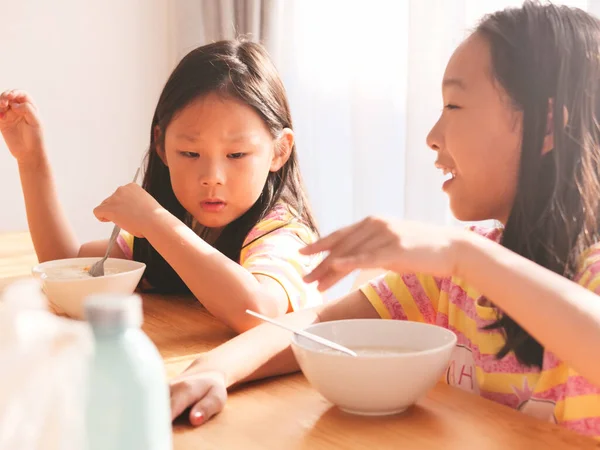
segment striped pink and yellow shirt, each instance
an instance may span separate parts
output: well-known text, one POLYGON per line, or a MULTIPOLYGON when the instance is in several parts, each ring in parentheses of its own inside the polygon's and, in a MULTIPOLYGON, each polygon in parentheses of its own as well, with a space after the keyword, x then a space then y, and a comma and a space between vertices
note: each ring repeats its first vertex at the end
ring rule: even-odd
MULTIPOLYGON (((458 278, 440 278, 424 275, 401 275, 391 272, 365 285, 361 289, 382 318, 426 322, 445 327, 456 333, 458 340, 449 365, 444 377, 446 383, 474 393, 543 420, 557 423, 583 435, 600 438, 600 387, 589 382, 549 352, 544 353, 543 368, 529 368, 519 364, 512 352, 500 361, 494 356, 505 342, 500 330, 484 330, 484 327, 494 322, 497 317, 496 310, 482 302, 482 296, 458 278)), ((577 282, 600 295, 600 247, 594 247, 583 255, 577 282)), ((473 229, 477 232, 499 242, 502 233, 501 229, 473 229)))
MULTIPOLYGON (((299 254, 299 250, 307 244, 315 241, 317 237, 308 226, 296 218, 296 214, 283 204, 277 204, 270 213, 251 230, 245 240, 240 256, 240 265, 255 275, 260 275, 272 278, 280 284, 286 292, 289 303, 289 312, 319 305, 323 302, 323 298, 317 288, 315 283, 307 284, 303 281, 303 277, 316 267, 321 260, 321 256, 307 256, 299 254)), ((130 260, 133 254, 133 236, 122 231, 117 240, 118 245, 130 260)))

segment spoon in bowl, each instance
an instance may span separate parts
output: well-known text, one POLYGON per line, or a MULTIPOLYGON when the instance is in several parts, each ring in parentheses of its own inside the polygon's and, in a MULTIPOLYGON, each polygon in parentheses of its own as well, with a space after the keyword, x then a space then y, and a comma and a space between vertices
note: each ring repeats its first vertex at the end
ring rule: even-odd
POLYGON ((308 332, 288 326, 288 325, 250 310, 246 310, 246 313, 261 320, 287 330, 308 339, 330 348, 355 357, 358 355, 353 351, 343 346, 324 338, 308 332))

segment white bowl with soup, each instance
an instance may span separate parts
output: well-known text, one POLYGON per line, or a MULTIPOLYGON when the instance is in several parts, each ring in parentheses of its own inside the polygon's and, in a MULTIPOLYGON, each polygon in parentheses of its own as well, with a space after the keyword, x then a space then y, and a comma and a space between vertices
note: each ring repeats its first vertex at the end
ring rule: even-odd
POLYGON ((101 277, 91 277, 88 272, 90 267, 101 258, 95 257, 93 258, 76 258, 50 261, 37 265, 32 269, 33 275, 41 281, 43 290, 49 301, 70 317, 83 319, 83 308, 85 298, 93 294, 107 293, 130 294, 134 292, 144 272, 146 265, 140 262, 122 259, 108 258, 104 263, 105 275, 101 277))
POLYGON ((402 412, 419 400, 439 381, 447 367, 456 342, 456 334, 446 329, 433 325, 406 321, 371 319, 355 319, 320 323, 307 327, 306 331, 331 340, 355 351, 359 355, 355 357, 325 347, 315 342, 298 335, 293 335, 292 348, 301 369, 311 385, 325 398, 346 412, 363 415, 388 415, 402 412))

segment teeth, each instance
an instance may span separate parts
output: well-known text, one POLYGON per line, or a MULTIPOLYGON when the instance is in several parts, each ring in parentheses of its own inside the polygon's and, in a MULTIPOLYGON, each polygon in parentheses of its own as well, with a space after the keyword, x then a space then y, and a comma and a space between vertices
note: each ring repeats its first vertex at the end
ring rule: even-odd
POLYGON ((443 171, 444 179, 447 180, 454 179, 456 175, 456 171, 448 169, 443 169, 443 171))
POLYGON ((439 169, 443 172, 444 178, 448 180, 450 179, 454 179, 456 176, 456 170, 445 166, 437 162, 436 161, 435 166, 435 167, 439 169))

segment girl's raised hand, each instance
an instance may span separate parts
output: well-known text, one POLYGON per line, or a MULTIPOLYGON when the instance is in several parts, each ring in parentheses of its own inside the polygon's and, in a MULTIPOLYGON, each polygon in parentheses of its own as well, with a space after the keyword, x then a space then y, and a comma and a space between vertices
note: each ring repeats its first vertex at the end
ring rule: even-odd
POLYGON ((29 96, 24 91, 14 90, 9 90, 0 94, 0 131, 11 153, 17 160, 19 164, 33 164, 38 163, 43 155, 43 135, 36 107, 29 96))
POLYGON ((328 251, 328 255, 318 267, 304 279, 308 282, 317 281, 321 292, 329 288, 356 269, 378 268, 401 273, 425 273, 438 276, 451 276, 457 272, 458 253, 457 244, 469 238, 471 233, 453 228, 432 226, 419 223, 403 222, 370 217, 352 225, 341 229, 300 250, 304 254, 313 254, 328 251))

